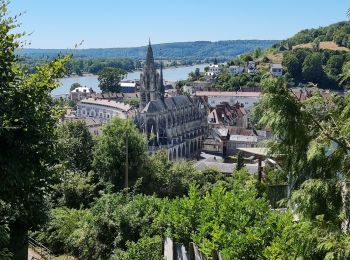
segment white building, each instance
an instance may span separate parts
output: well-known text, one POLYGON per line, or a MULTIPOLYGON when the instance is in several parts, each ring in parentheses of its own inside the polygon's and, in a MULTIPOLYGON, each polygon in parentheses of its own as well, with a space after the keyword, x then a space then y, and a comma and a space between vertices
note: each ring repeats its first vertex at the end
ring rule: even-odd
POLYGON ((221 70, 221 69, 220 65, 216 64, 211 64, 210 63, 208 72, 206 72, 206 75, 211 76, 218 74, 221 70))
POLYGON ((230 138, 228 142, 227 143, 227 150, 228 154, 234 154, 238 153, 237 148, 249 148, 256 147, 258 142, 258 138, 257 136, 253 136, 235 135, 230 135, 230 138))
POLYGON ((119 84, 121 88, 121 92, 124 93, 135 93, 136 91, 136 82, 134 81, 121 81, 119 84))
POLYGON ((128 118, 132 116, 132 110, 130 105, 112 100, 102 99, 87 98, 80 101, 77 105, 77 117, 81 117, 84 118, 88 117, 95 118, 99 120, 104 123, 108 122, 112 117, 118 117, 124 119, 128 118))
POLYGON ((197 96, 204 97, 208 103, 210 107, 215 107, 223 102, 227 102, 228 103, 232 106, 238 103, 243 104, 245 109, 248 111, 257 103, 261 95, 261 92, 233 92, 211 91, 196 91, 195 95, 197 96))
POLYGON ((279 77, 283 75, 283 68, 281 64, 271 64, 270 69, 270 73, 274 76, 275 76, 279 77))
POLYGON ((256 63, 253 61, 249 61, 247 66, 247 70, 248 74, 253 75, 257 74, 256 73, 256 63))
POLYGON ((244 67, 242 67, 234 65, 235 66, 231 66, 230 65, 229 70, 230 73, 235 75, 240 74, 244 71, 244 67))

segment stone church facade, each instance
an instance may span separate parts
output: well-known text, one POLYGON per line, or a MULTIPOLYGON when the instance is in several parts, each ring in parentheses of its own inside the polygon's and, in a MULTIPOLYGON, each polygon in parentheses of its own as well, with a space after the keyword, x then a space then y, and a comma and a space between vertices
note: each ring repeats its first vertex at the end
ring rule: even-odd
POLYGON ((201 151, 202 143, 208 132, 207 113, 205 102, 202 98, 198 97, 193 98, 186 95, 182 95, 171 97, 165 97, 165 91, 163 77, 162 66, 158 74, 155 66, 151 44, 148 45, 146 61, 142 72, 140 76, 140 106, 136 118, 136 122, 141 132, 147 136, 148 148, 149 152, 153 153, 158 150, 163 149, 167 150, 169 160, 173 160, 188 159, 196 157, 201 151))

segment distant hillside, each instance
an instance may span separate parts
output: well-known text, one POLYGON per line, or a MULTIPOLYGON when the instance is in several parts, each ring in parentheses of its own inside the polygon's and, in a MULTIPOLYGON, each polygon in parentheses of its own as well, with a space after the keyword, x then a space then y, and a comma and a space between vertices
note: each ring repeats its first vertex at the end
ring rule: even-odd
POLYGON ((330 42, 330 41, 334 42, 339 46, 350 48, 350 21, 342 21, 328 26, 322 27, 315 29, 306 29, 299 32, 292 37, 286 40, 282 41, 282 45, 284 45, 290 48, 295 45, 306 44, 316 42, 330 42))
MULTIPOLYGON (((277 40, 229 40, 214 42, 206 41, 186 42, 182 42, 158 44, 153 45, 154 54, 156 59, 181 60, 210 60, 214 59, 223 60, 228 60, 240 54, 259 48, 264 49, 270 47, 278 42, 277 40)), ((119 57, 137 59, 144 59, 146 55, 146 46, 141 47, 121 48, 105 48, 83 49, 76 50, 58 49, 25 49, 18 51, 19 54, 38 58, 55 56, 59 53, 72 53, 75 57, 98 58, 115 58, 119 57)))

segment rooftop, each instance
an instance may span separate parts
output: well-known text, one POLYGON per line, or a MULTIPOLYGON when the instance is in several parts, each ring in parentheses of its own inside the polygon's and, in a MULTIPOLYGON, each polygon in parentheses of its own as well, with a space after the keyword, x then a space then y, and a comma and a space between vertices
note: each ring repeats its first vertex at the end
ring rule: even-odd
POLYGON ((79 103, 88 104, 90 104, 104 106, 121 110, 126 112, 130 110, 131 108, 132 107, 128 104, 127 104, 121 102, 117 102, 113 100, 101 99, 88 98, 80 101, 79 103))
MULTIPOLYGON (((198 161, 194 166, 197 170, 214 169, 226 174, 232 174, 236 168, 236 163, 224 163, 220 162, 204 161, 198 161)), ((258 172, 258 164, 245 164, 245 166, 250 174, 254 174, 258 172)))
POLYGON ((256 136, 252 136, 236 135, 230 135, 230 141, 248 142, 258 142, 258 137, 256 136))
POLYGON ((232 97, 230 96, 241 97, 259 97, 263 94, 260 92, 233 92, 215 91, 196 91, 195 95, 198 96, 225 96, 232 97))

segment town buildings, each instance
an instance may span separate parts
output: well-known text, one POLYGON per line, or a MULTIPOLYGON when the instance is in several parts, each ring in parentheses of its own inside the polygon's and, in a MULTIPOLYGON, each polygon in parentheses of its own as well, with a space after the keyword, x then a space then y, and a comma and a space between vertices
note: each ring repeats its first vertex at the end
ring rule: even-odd
POLYGON ((130 105, 120 102, 113 100, 101 99, 87 98, 78 102, 77 107, 76 116, 84 118, 89 117, 94 118, 99 120, 103 123, 107 123, 109 121, 114 117, 118 117, 124 119, 131 118, 134 114, 130 105))
POLYGON ((261 92, 233 92, 213 91, 196 91, 195 96, 200 97, 202 97, 208 102, 209 106, 213 107, 222 103, 225 102, 232 106, 238 103, 243 104, 245 109, 249 111, 258 101, 261 95, 261 92))
POLYGON ((283 68, 281 64, 271 64, 270 67, 270 73, 274 76, 275 76, 279 77, 283 75, 283 68))

